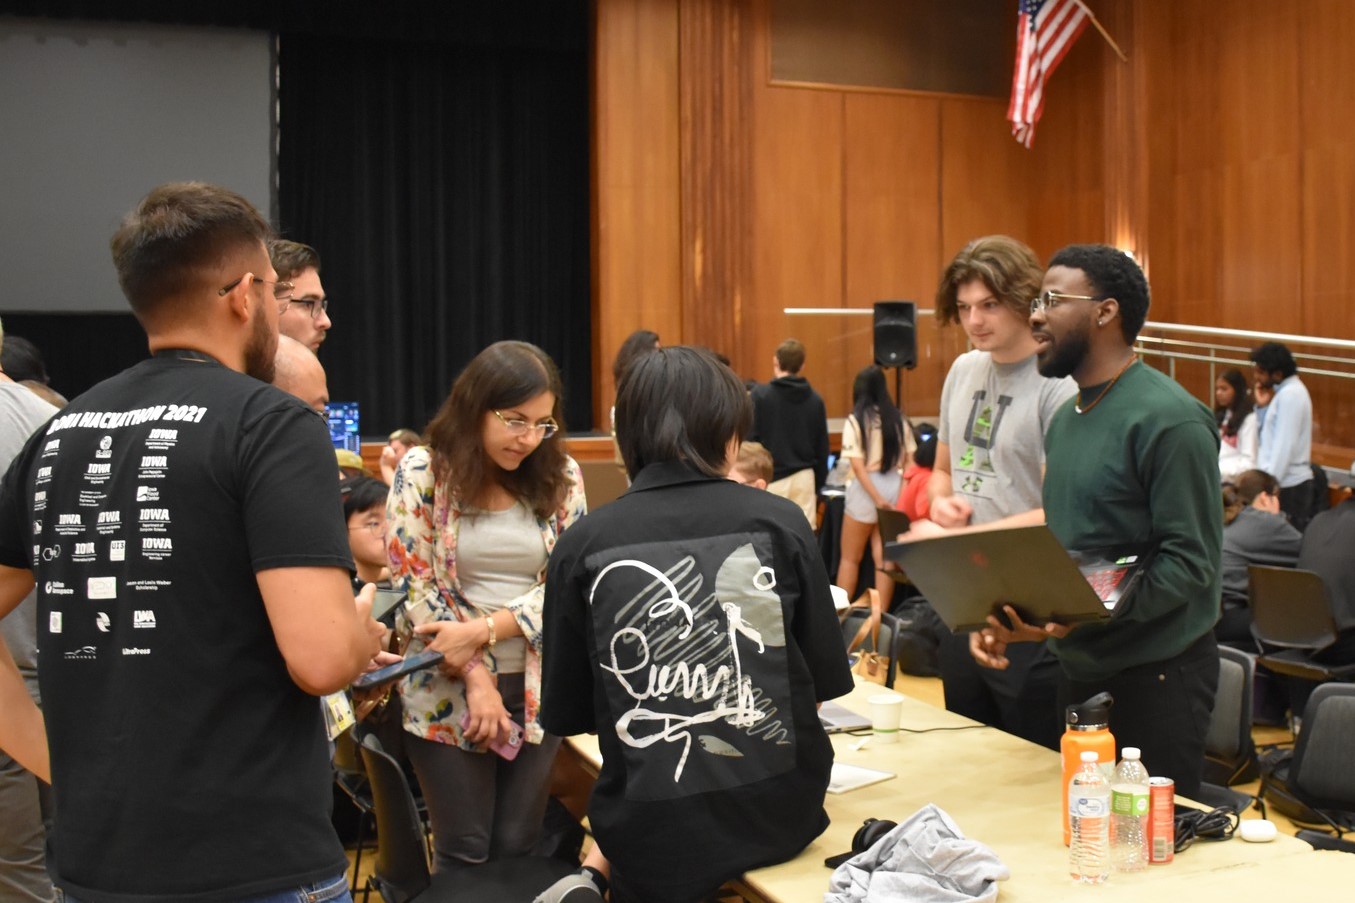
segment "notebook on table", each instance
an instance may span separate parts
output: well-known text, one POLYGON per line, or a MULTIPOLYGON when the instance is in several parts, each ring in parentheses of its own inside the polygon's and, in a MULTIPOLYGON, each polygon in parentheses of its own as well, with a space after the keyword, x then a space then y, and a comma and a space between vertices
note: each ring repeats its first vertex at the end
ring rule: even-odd
POLYGON ((1047 622, 1072 623, 1105 620, 1129 604, 1132 594, 1152 556, 1153 546, 1140 544, 1075 551, 1066 551, 1046 525, 946 535, 907 543, 887 543, 885 557, 898 563, 952 631, 972 631, 986 626, 988 614, 1000 614, 1003 604, 1011 604, 1027 623, 1042 625, 1047 622))

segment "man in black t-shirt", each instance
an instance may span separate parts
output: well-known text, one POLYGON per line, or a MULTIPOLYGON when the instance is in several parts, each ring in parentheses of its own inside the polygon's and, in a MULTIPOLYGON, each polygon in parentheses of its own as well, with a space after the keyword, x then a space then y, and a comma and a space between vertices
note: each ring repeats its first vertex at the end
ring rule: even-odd
POLYGON ((45 713, 32 706, 8 654, 0 651, 0 748, 53 785, 59 815, 50 839, 49 869, 68 901, 238 901, 281 891, 304 890, 315 900, 346 899, 345 857, 329 823, 329 770, 322 715, 315 696, 345 688, 376 655, 381 628, 369 618, 370 597, 354 605, 347 578, 350 561, 325 428, 301 402, 269 386, 280 311, 292 287, 277 280, 266 250, 269 226, 246 200, 224 189, 193 183, 158 187, 129 215, 111 242, 120 284, 149 339, 152 357, 75 399, 29 441, 0 485, 0 617, 36 582, 38 589, 39 678, 45 713))

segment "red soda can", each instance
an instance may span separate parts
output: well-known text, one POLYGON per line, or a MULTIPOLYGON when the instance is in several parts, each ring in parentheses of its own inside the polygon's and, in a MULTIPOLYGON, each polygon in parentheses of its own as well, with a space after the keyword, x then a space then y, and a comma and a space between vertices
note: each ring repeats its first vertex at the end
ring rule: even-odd
POLYGON ((1174 782, 1171 778, 1151 777, 1148 782, 1149 788, 1149 862, 1154 863, 1168 863, 1174 858, 1175 828, 1174 782))

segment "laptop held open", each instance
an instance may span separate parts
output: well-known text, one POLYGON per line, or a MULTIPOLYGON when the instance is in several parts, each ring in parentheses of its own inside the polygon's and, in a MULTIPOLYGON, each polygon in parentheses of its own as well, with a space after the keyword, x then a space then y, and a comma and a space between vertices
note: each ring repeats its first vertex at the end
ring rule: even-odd
POLYGON ((954 534, 904 543, 888 543, 884 555, 899 564, 946 624, 956 632, 984 628, 989 614, 1000 614, 1002 606, 1010 603, 1027 623, 1042 625, 1047 622, 1071 623, 1109 619, 1115 611, 1126 606, 1152 555, 1152 545, 1131 545, 1071 552, 1064 549, 1046 525, 954 534))

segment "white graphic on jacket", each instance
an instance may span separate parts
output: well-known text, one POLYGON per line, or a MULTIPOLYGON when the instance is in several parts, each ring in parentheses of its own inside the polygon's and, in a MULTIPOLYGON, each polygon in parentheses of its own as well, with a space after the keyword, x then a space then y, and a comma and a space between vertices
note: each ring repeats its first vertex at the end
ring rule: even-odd
POLYGON ((613 632, 598 635, 601 671, 613 675, 629 708, 616 720, 617 735, 624 744, 640 751, 660 743, 681 745, 671 781, 681 783, 695 739, 700 750, 729 764, 724 769, 706 764, 720 773, 699 778, 696 783, 739 784, 765 776, 765 755, 748 760, 743 749, 751 741, 779 746, 790 745, 785 659, 785 628, 775 572, 763 564, 747 537, 720 561, 715 548, 682 556, 665 571, 635 557, 616 560, 599 570, 590 587, 590 605, 595 605, 598 594, 622 591, 624 602, 615 612, 613 632), (701 561, 712 563, 719 560, 712 593, 702 594, 701 561), (784 705, 787 712, 784 722, 776 713, 784 705), (624 582, 624 589, 607 584, 624 582))

